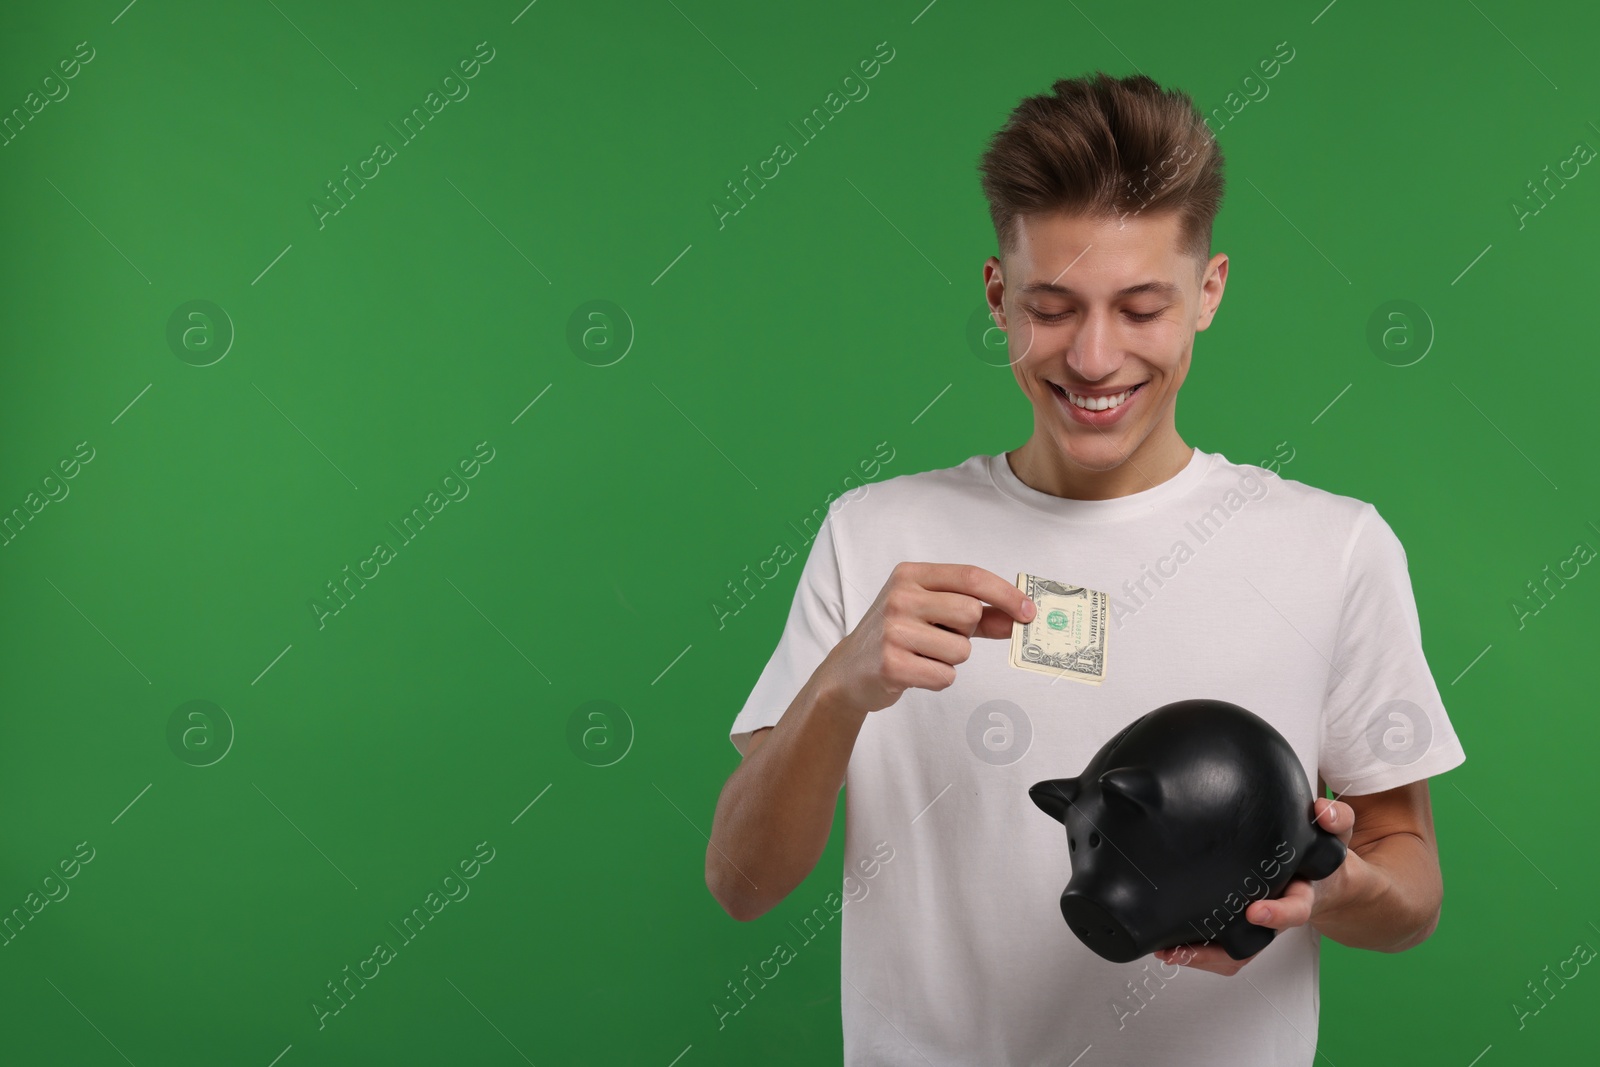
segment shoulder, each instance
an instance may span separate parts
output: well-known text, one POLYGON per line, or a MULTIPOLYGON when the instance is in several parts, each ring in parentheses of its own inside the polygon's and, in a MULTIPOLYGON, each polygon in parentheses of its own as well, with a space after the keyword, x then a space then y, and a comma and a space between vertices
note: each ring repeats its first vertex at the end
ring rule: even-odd
POLYGON ((1346 576, 1353 563, 1364 566, 1372 555, 1404 558, 1397 536, 1372 502, 1312 485, 1265 466, 1235 463, 1216 453, 1189 510, 1218 522, 1237 514, 1248 515, 1253 537, 1275 558, 1292 566, 1315 563, 1333 569, 1333 575, 1346 576))
POLYGON ((1378 517, 1374 504, 1354 496, 1338 493, 1282 475, 1282 469, 1232 462, 1219 453, 1214 456, 1199 495, 1204 499, 1213 499, 1233 493, 1242 503, 1239 507, 1261 503, 1262 507, 1257 510, 1272 519, 1349 535, 1360 525, 1378 517))
POLYGON ((842 530, 869 529, 875 522, 891 518, 902 521, 920 513, 949 514, 948 509, 966 503, 983 504, 985 487, 990 487, 989 455, 980 453, 952 466, 915 472, 902 473, 876 481, 865 483, 829 500, 827 511, 830 526, 838 533, 842 530))

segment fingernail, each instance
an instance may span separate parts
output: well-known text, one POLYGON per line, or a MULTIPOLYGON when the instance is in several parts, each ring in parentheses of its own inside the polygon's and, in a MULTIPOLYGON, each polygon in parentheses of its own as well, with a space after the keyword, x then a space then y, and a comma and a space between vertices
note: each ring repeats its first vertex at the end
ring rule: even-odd
POLYGON ((1034 602, 1029 598, 1025 597, 1023 605, 1023 613, 1027 616, 1032 616, 1036 610, 1034 602))
POLYGON ((1270 921, 1272 917, 1272 910, 1269 908, 1263 908, 1261 912, 1261 923, 1263 924, 1270 921))

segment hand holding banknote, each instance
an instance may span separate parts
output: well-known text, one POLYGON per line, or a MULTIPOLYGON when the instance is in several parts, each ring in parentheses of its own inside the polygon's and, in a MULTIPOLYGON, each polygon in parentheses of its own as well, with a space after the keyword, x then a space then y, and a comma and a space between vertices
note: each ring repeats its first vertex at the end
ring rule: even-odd
POLYGON ((908 687, 941 691, 955 682, 957 666, 971 656, 971 638, 1003 639, 1011 637, 1014 623, 1031 621, 1036 614, 1022 589, 994 573, 974 565, 903 562, 895 566, 876 599, 855 628, 828 655, 823 663, 840 698, 863 713, 880 710, 895 704, 908 687))

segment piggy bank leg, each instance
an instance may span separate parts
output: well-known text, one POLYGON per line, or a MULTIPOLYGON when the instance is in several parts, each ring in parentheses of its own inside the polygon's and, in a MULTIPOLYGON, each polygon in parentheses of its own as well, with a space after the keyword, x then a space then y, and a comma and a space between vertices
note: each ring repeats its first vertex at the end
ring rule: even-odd
POLYGON ((1215 940, 1233 960, 1240 960, 1254 955, 1271 943, 1276 933, 1275 929, 1251 923, 1241 914, 1222 931, 1215 940))
POLYGON ((1318 828, 1313 843, 1308 847, 1300 864, 1295 873, 1299 877, 1309 880, 1318 880, 1328 877, 1344 862, 1348 848, 1337 836, 1318 828))

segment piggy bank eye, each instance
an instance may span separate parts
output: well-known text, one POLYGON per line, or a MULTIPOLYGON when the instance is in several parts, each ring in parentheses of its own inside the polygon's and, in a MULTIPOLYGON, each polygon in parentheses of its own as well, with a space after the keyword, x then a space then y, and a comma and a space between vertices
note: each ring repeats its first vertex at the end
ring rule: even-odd
POLYGON ((1076 843, 1075 838, 1069 837, 1069 851, 1076 851, 1076 843))
POLYGON ((1100 842, 1100 837, 1097 832, 1091 832, 1089 839, 1090 848, 1097 847, 1100 842))

